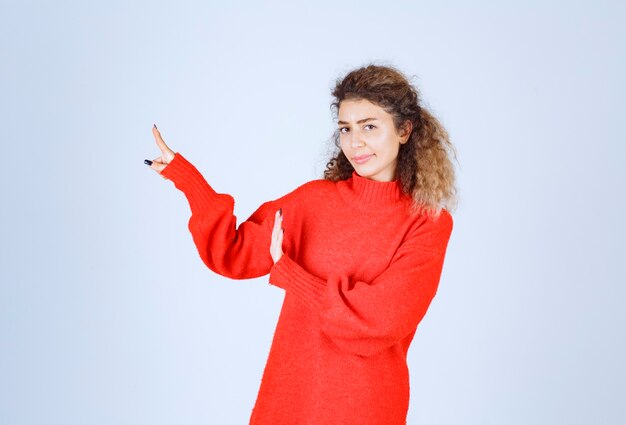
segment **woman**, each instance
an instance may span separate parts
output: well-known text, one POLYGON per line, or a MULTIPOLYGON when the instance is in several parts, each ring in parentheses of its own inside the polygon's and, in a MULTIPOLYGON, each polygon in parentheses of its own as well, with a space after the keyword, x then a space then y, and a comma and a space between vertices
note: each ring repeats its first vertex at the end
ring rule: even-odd
POLYGON ((420 105, 418 92, 396 68, 371 65, 354 70, 338 81, 333 91, 339 124, 334 139, 337 150, 327 164, 323 178, 304 183, 288 194, 261 205, 251 216, 237 227, 233 196, 215 191, 191 163, 166 145, 155 125, 153 133, 162 155, 148 164, 185 194, 192 212, 188 227, 203 262, 216 273, 236 280, 269 275, 269 283, 285 290, 285 296, 250 422, 254 425, 405 424, 409 401, 409 375, 406 358, 410 343, 437 290, 453 222, 449 211, 455 202, 454 171, 447 150, 454 150, 442 125, 420 105))

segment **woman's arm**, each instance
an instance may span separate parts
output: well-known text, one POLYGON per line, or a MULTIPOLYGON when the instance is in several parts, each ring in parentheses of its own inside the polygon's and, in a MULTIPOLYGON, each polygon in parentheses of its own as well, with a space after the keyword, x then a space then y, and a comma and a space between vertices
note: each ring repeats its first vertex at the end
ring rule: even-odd
POLYGON ((443 266, 445 254, 453 224, 452 218, 447 211, 443 211, 438 222, 428 221, 405 240, 397 250, 388 268, 370 282, 357 281, 351 290, 348 276, 338 273, 325 280, 310 273, 284 253, 270 271, 270 283, 294 293, 318 312, 318 317, 322 331, 343 349, 364 356, 374 355, 395 344, 415 330, 425 314, 437 290, 443 266))
POLYGON ((183 192, 189 202, 191 213, 188 226, 199 254, 206 266, 220 275, 234 279, 243 279, 259 277, 268 274, 274 263, 270 254, 271 230, 274 220, 274 213, 281 207, 281 203, 286 200, 287 195, 272 201, 265 202, 246 220, 237 227, 237 218, 234 214, 234 198, 230 195, 216 192, 206 181, 199 171, 178 152, 170 162, 161 172, 161 175, 173 181, 176 187, 183 192))

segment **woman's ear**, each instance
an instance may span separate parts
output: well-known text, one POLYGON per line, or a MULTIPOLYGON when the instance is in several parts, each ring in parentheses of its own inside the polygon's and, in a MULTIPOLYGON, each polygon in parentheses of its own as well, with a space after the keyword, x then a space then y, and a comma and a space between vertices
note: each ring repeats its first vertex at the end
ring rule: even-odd
POLYGON ((402 144, 406 143, 409 139, 413 128, 413 124, 410 120, 406 120, 401 129, 400 136, 401 138, 400 143, 402 144))

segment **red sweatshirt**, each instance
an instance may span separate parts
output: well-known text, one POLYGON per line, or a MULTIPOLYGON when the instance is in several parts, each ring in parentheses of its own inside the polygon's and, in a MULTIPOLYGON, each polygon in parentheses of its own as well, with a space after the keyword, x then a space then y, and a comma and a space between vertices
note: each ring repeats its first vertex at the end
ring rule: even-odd
POLYGON ((409 374, 406 358, 410 343, 437 290, 453 223, 451 215, 444 208, 438 219, 428 219, 425 215, 411 216, 409 210, 411 199, 401 192, 399 181, 379 182, 365 178, 354 172, 349 179, 337 182, 320 179, 305 183, 280 198, 264 203, 237 227, 233 196, 215 191, 192 164, 178 152, 161 174, 172 181, 186 195, 191 211, 188 226, 202 261, 214 272, 232 279, 255 278, 269 274, 269 283, 285 290, 285 295, 257 397, 250 419, 250 425, 405 425, 409 403, 409 374), (284 232, 282 256, 275 264, 269 251, 275 212, 282 207, 284 232))

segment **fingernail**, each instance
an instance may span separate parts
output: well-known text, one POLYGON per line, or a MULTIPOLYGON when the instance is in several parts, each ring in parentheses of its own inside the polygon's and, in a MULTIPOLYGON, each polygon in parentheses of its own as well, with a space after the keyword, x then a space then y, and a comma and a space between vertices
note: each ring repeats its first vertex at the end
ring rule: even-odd
POLYGON ((282 218, 282 208, 280 208, 279 210, 279 214, 281 215, 282 218))
POLYGON ((157 128, 156 124, 153 124, 154 128, 156 129, 157 128))
POLYGON ((149 166, 152 165, 152 161, 147 159, 145 159, 144 162, 146 164, 149 166))

